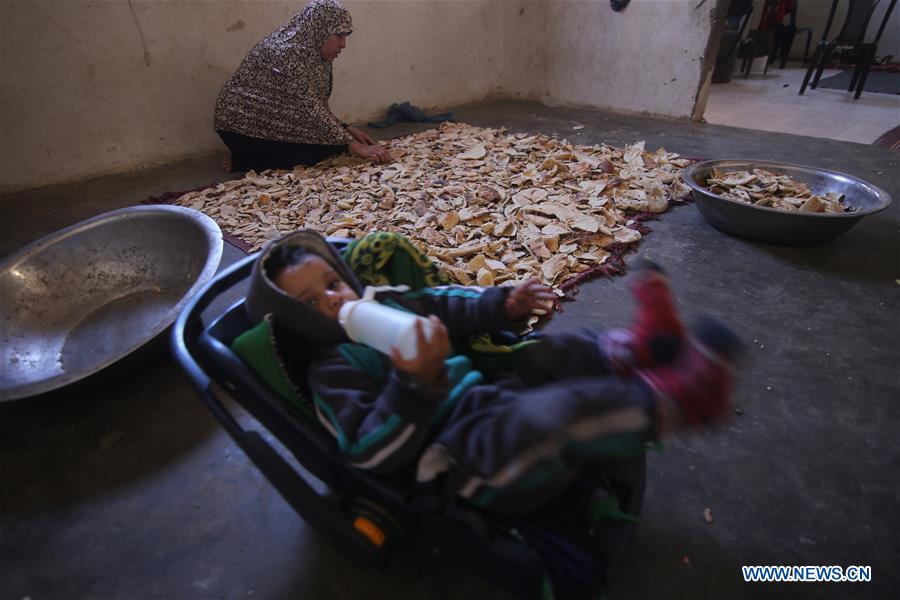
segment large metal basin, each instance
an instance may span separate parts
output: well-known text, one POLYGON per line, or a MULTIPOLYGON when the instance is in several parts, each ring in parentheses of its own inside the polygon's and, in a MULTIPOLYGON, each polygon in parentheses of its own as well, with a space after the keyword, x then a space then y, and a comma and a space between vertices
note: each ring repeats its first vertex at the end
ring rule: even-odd
POLYGON ((89 376, 127 356, 162 332, 173 322, 188 299, 214 275, 222 255, 222 234, 213 220, 199 212, 179 207, 163 205, 134 207, 108 212, 40 239, 0 263, 0 401, 17 399, 53 390, 89 376))
POLYGON ((694 200, 704 218, 717 229, 742 237, 773 243, 795 245, 821 243, 843 233, 864 217, 887 208, 892 199, 884 190, 851 175, 813 167, 755 160, 714 160, 697 163, 684 169, 682 176, 686 184, 692 188, 694 200), (710 171, 715 168, 723 172, 750 171, 757 168, 789 176, 798 181, 806 183, 814 193, 835 192, 845 194, 845 203, 857 210, 845 213, 821 213, 795 212, 748 204, 712 193, 704 185, 710 171))

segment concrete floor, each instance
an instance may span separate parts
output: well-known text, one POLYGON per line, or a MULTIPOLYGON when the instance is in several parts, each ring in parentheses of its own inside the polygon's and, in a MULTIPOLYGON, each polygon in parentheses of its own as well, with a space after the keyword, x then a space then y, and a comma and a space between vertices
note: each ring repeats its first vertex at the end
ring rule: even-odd
MULTIPOLYGON (((645 509, 635 544, 609 598, 744 598, 767 597, 884 598, 900 596, 900 496, 898 428, 900 421, 900 284, 900 201, 885 212, 869 218, 829 244, 813 247, 778 247, 731 238, 708 226, 692 205, 674 208, 655 224, 638 251, 668 266, 683 311, 689 318, 707 311, 732 323, 749 345, 734 401, 742 413, 717 430, 667 443, 663 452, 650 455, 645 509), (739 567, 748 564, 872 566, 872 583, 747 584, 739 567), (707 506, 715 516, 712 525, 703 520, 707 506)), ((26 598, 505 598, 479 579, 428 553, 402 551, 383 575, 357 569, 303 524, 217 424, 166 356, 101 385, 0 405, 0 598, 26 598)), ((690 157, 743 157, 811 164, 851 173, 900 196, 899 155, 873 146, 708 125, 507 102, 495 102, 456 109, 457 118, 474 124, 559 134, 575 141, 620 144, 644 139, 651 150, 661 145, 690 157)), ((136 203, 151 195, 223 180, 218 157, 206 157, 148 171, 4 196, 0 256, 42 235, 101 212, 136 203)), ((632 308, 622 280, 589 282, 548 328, 557 331, 588 324, 623 325, 632 308)), ((384 137, 423 127, 412 125, 380 132, 384 137)), ((225 264, 241 255, 227 246, 225 264)))

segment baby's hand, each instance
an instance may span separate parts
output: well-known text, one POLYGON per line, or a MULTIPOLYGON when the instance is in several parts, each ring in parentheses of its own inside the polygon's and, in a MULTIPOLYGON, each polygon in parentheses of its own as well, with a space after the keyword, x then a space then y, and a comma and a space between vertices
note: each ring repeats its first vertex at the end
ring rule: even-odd
POLYGON ((556 296, 549 287, 542 285, 536 278, 532 278, 515 287, 507 297, 505 305, 507 319, 512 323, 528 317, 536 309, 547 309, 548 305, 554 301, 556 296))
POLYGON ((437 316, 431 315, 429 319, 432 325, 432 335, 430 341, 425 335, 421 321, 415 323, 416 331, 418 352, 416 357, 409 360, 405 359, 396 347, 391 349, 391 355, 392 361, 396 368, 414 376, 424 383, 430 385, 438 385, 442 383, 445 376, 445 369, 444 362, 450 352, 450 344, 447 329, 437 316))

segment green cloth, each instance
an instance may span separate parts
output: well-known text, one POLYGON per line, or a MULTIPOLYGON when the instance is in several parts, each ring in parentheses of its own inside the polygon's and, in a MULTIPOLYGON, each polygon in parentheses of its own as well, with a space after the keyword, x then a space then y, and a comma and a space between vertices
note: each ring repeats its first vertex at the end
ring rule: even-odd
POLYGON ((536 343, 537 339, 525 340, 507 345, 494 343, 488 334, 474 335, 468 340, 467 345, 461 352, 470 357, 476 369, 486 374, 493 375, 500 373, 513 371, 514 366, 518 351, 531 344, 536 343))
POLYGON ((594 500, 591 505, 591 522, 596 523, 604 519, 612 519, 633 522, 639 522, 639 517, 625 513, 620 508, 617 497, 611 494, 605 498, 594 500))
POLYGON ((394 285, 407 285, 414 289, 447 285, 451 283, 449 276, 435 265, 428 256, 402 235, 390 232, 373 232, 356 241, 350 243, 341 255, 363 284, 369 286, 394 285))
POLYGON ((281 357, 278 352, 271 320, 267 318, 257 325, 236 338, 232 344, 232 350, 246 362, 254 372, 280 396, 301 412, 307 419, 314 419, 314 414, 308 403, 294 385, 288 376, 281 357))

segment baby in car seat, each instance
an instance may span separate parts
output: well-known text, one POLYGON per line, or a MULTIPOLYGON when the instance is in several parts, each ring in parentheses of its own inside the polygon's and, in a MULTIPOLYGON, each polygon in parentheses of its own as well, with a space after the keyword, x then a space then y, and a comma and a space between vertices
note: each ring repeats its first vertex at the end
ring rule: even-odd
POLYGON ((253 322, 269 317, 280 332, 302 339, 302 353, 284 357, 289 372, 306 379, 319 422, 333 435, 340 451, 354 467, 385 474, 414 468, 416 481, 459 496, 487 510, 518 515, 536 510, 557 496, 592 463, 610 456, 631 456, 643 451, 647 443, 672 432, 709 424, 727 415, 732 366, 739 344, 733 331, 708 317, 689 333, 678 318, 665 274, 649 263, 636 274, 631 285, 637 311, 629 329, 604 331, 593 329, 545 335, 509 349, 508 370, 486 377, 460 349, 472 335, 509 330, 554 296, 550 290, 533 279, 513 287, 438 286, 410 291, 389 290, 376 295, 377 301, 430 318, 434 330, 430 338, 418 331, 419 355, 408 360, 395 351, 389 356, 350 340, 336 320, 342 304, 362 297, 363 286, 335 249, 314 231, 299 231, 267 245, 255 265, 245 306, 253 322))

